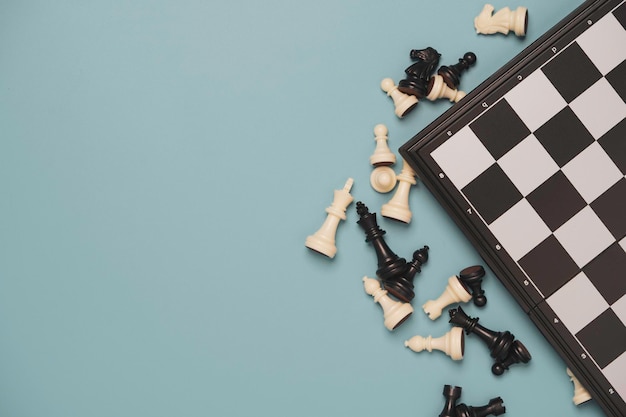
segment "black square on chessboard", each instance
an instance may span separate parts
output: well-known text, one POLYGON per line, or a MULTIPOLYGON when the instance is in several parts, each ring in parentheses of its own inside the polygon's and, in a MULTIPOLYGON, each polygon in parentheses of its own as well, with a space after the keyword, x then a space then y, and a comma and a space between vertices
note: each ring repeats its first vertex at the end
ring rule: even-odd
POLYGON ((604 368, 623 353, 626 348, 626 327, 612 309, 609 308, 591 322, 576 334, 578 338, 597 363, 600 368, 604 368))
POLYGON ((553 232, 561 226, 574 215, 584 208, 587 204, 580 194, 563 173, 560 169, 559 171, 534 190, 526 197, 528 201, 549 228, 553 232))
MULTIPOLYGON (((579 272, 579 268, 563 247, 553 235, 551 235, 547 238, 519 260, 519 264, 543 294, 544 298, 548 297, 572 278, 579 272)), ((522 235, 519 239, 523 239, 522 235)))
MULTIPOLYGON (((626 178, 622 178, 608 190, 590 204, 593 210, 615 238, 618 241, 626 236, 626 178)), ((626 269, 623 269, 624 276, 626 279, 626 269)))
POLYGON ((494 105, 473 122, 469 126, 490 153, 496 159, 500 158, 530 134, 529 130, 509 104, 503 99, 494 105))
POLYGON ((608 73, 605 77, 625 103, 626 101, 626 60, 625 60, 608 73))
POLYGON ((626 118, 612 128, 600 138, 599 137, 598 142, 604 150, 618 167, 622 173, 626 175, 626 118))
POLYGON ((555 161, 559 167, 562 167, 587 147, 594 142, 594 138, 574 113, 569 106, 568 105, 534 132, 535 136, 555 161))
POLYGON ((461 191, 471 203, 487 224, 490 224, 523 198, 522 195, 498 164, 493 164, 465 187, 461 191))
POLYGON ((574 42, 552 60, 542 67, 542 71, 568 103, 572 101, 602 77, 601 73, 577 43, 574 42))
POLYGON ((586 265, 582 270, 585 274, 608 303, 613 304, 626 294, 626 274, 623 272, 626 271, 626 253, 619 243, 616 242, 608 248, 586 265))
POLYGON ((623 4, 613 11, 613 14, 625 29, 626 29, 626 3, 623 4))

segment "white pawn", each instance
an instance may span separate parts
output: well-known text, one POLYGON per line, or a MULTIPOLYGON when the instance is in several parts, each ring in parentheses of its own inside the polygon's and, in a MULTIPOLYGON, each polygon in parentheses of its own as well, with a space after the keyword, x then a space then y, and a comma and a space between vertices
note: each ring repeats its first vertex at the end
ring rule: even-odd
POLYGON ((527 27, 528 17, 528 12, 527 8, 519 6, 514 12, 507 7, 501 9, 496 13, 492 15, 494 8, 491 4, 485 4, 484 8, 478 16, 474 19, 474 23, 477 33, 486 34, 502 33, 506 35, 512 30, 518 36, 525 36, 527 27))
POLYGON ((441 351, 454 360, 462 360, 464 353, 464 335, 462 327, 453 327, 449 332, 438 338, 433 338, 432 336, 424 337, 417 335, 404 342, 404 345, 415 352, 420 352, 426 350, 431 353, 433 349, 441 351))
POLYGON ((387 166, 380 166, 375 168, 372 172, 370 176, 370 183, 374 190, 381 193, 387 193, 391 191, 395 188, 397 182, 397 178, 395 172, 391 167, 387 166))
POLYGON ((396 156, 390 149, 388 145, 388 128, 383 124, 377 124, 374 128, 374 133, 376 145, 374 152, 370 157, 370 164, 374 166, 384 166, 393 165, 396 161, 396 156))
POLYGON ((382 307, 384 318, 384 324, 387 329, 391 331, 398 327, 401 324, 413 313, 413 309, 410 303, 405 303, 394 300, 387 295, 387 291, 382 289, 379 281, 365 276, 363 279, 365 292, 374 297, 374 301, 382 307))
POLYGON ((390 218, 401 221, 405 223, 410 223, 412 216, 409 205, 409 193, 411 186, 416 184, 415 172, 403 158, 403 166, 401 172, 397 177, 398 185, 396 192, 390 201, 382 206, 381 213, 384 217, 390 218))
POLYGON ((574 392, 573 401, 575 405, 579 405, 587 401, 591 400, 591 396, 589 393, 575 376, 569 368, 566 369, 567 374, 570 378, 574 385, 574 392))
POLYGON ((318 231, 312 235, 307 237, 305 243, 306 247, 332 258, 334 257, 337 251, 335 244, 335 236, 340 220, 346 220, 346 209, 353 200, 353 196, 349 193, 354 181, 349 177, 342 190, 334 190, 334 199, 331 205, 325 210, 328 214, 323 224, 318 231))
POLYGON ((444 308, 450 304, 462 302, 467 302, 473 297, 466 287, 456 275, 453 276, 449 277, 447 286, 442 294, 435 300, 430 300, 423 304, 422 308, 432 321, 440 316, 444 308))
POLYGON ((434 74, 431 78, 429 82, 429 90, 427 95, 427 99, 434 101, 441 98, 448 98, 452 102, 457 102, 464 97, 465 97, 466 93, 462 91, 455 89, 451 88, 446 85, 442 76, 438 74, 434 74))
POLYGON ((403 93, 397 87, 394 82, 391 78, 386 78, 382 80, 381 85, 382 90, 386 92, 388 96, 392 98, 395 106, 395 114, 400 118, 404 117, 407 114, 417 105, 418 101, 417 97, 403 93))

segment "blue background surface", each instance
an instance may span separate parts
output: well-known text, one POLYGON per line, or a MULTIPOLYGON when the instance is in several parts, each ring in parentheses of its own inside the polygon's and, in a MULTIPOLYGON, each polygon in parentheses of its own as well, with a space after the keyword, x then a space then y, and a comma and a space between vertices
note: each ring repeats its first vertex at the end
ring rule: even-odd
POLYGON ((380 122, 389 128, 389 145, 395 150, 449 107, 450 102, 424 103, 403 120, 393 114, 393 103, 378 86, 384 77, 401 80, 410 50, 432 46, 442 54, 441 64, 452 64, 467 51, 475 51, 479 62, 462 77, 461 88, 469 92, 582 2, 530 0, 521 5, 495 0, 494 8, 527 6, 530 16, 527 38, 476 35, 472 21, 485 4, 474 0, 440 1, 264 1, 31 1, 3 0, 0 11, 0 415, 12 417, 101 416, 435 416, 443 409, 443 384, 463 386, 462 402, 478 406, 499 395, 504 399, 508 416, 601 416, 601 410, 593 401, 576 408, 572 403, 573 388, 561 360, 490 271, 483 282, 489 301, 484 310, 468 304, 465 310, 491 329, 512 331, 533 353, 529 365, 517 365, 499 379, 491 374, 489 352, 479 339, 467 337, 465 359, 456 363, 440 352, 416 354, 402 345, 413 334, 440 336, 451 328, 445 318, 430 322, 419 306, 443 291, 447 277, 482 260, 420 182, 410 192, 413 221, 407 226, 378 217, 391 248, 404 258, 427 243, 431 257, 416 281, 415 315, 393 333, 383 327, 382 311, 363 290, 361 277, 375 275, 376 257, 357 224, 353 202, 337 233, 338 255, 332 260, 306 249, 303 240, 321 226, 334 193, 350 176, 356 180, 351 194, 376 212, 393 194, 378 194, 369 186, 369 157, 374 150, 373 127, 380 122))

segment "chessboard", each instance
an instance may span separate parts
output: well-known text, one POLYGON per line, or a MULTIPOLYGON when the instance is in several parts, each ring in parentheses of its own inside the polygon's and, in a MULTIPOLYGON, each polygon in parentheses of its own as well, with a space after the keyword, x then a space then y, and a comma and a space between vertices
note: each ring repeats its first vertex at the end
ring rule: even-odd
POLYGON ((400 153, 463 231, 490 267, 606 413, 611 416, 626 416, 626 163, 626 0, 588 0, 399 149, 400 153))

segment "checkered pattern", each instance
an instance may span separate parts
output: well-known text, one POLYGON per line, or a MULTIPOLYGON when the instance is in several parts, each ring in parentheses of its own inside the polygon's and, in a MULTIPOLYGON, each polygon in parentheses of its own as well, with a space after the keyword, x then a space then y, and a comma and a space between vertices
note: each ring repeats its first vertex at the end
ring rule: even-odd
POLYGON ((620 395, 626 398, 626 242, 626 2, 593 24, 564 49, 506 93, 479 116, 457 132, 432 152, 431 156, 445 175, 462 194, 506 252, 519 266, 568 330, 578 340, 620 395))

